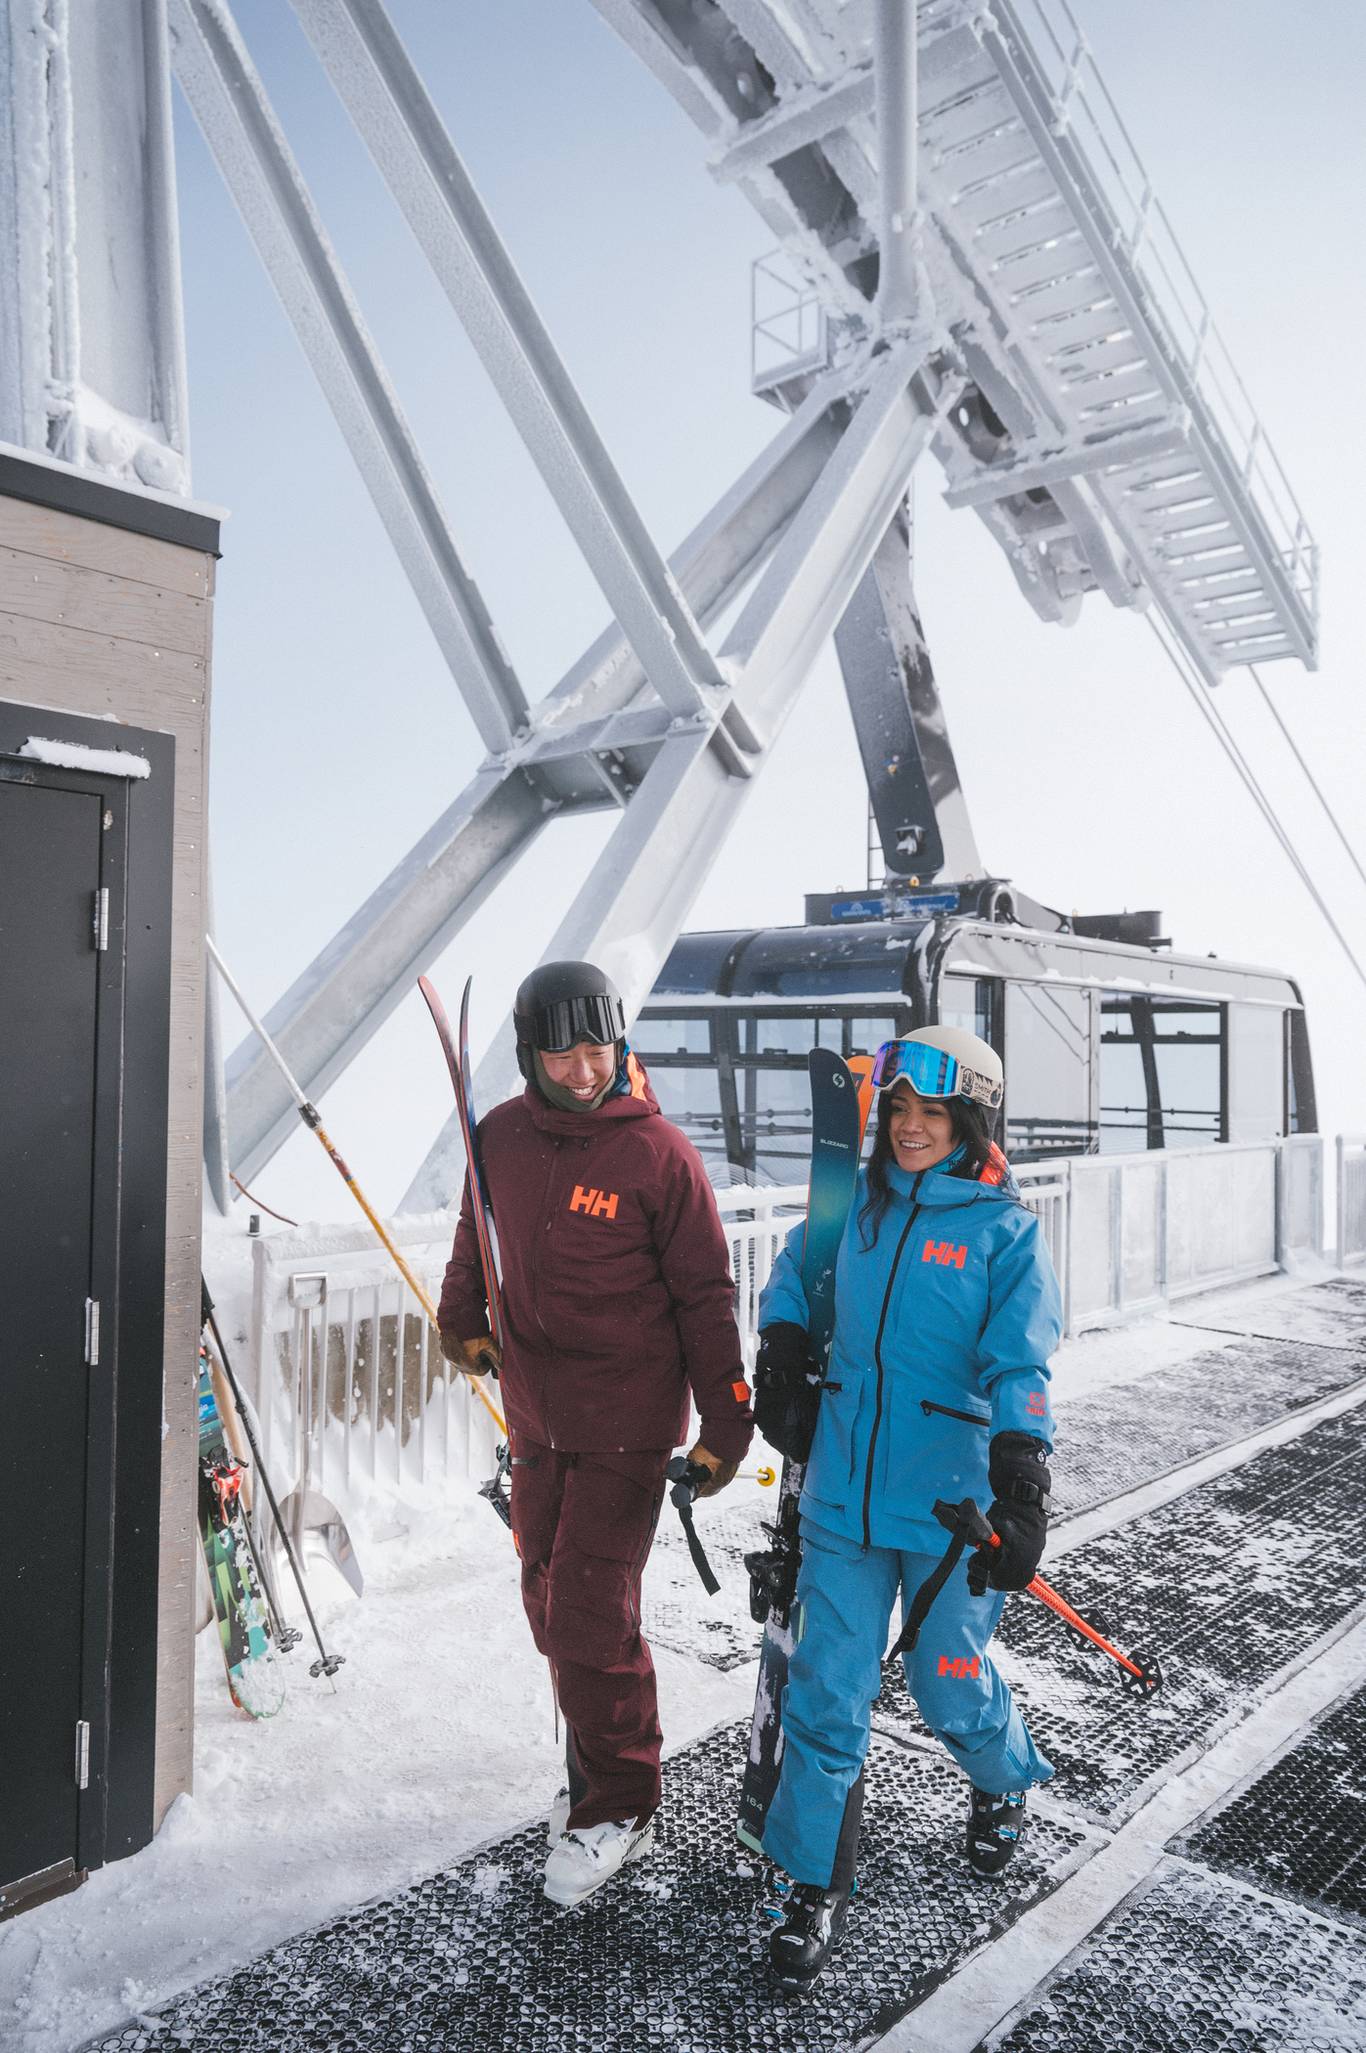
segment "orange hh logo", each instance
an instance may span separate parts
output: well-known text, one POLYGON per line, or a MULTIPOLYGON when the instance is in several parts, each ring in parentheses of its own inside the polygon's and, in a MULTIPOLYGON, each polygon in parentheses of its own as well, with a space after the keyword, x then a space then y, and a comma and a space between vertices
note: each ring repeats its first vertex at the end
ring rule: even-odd
POLYGON ((612 1219, 616 1217, 619 1198, 618 1193, 608 1193, 593 1187, 587 1190, 576 1184, 568 1206, 571 1211, 582 1212, 591 1217, 612 1219))
POLYGON ((946 1242, 926 1241, 922 1256, 922 1262, 936 1262, 942 1266, 952 1265, 961 1271, 965 1266, 968 1250, 966 1245, 955 1246, 946 1242))
POLYGON ((980 1657, 951 1657, 940 1655, 938 1663, 938 1676, 950 1675, 957 1679, 978 1678, 980 1669, 980 1657))
POLYGON ((1046 1401, 1043 1391, 1034 1391, 1029 1394, 1026 1400, 1026 1412, 1033 1417, 1044 1417, 1046 1409, 1046 1401))

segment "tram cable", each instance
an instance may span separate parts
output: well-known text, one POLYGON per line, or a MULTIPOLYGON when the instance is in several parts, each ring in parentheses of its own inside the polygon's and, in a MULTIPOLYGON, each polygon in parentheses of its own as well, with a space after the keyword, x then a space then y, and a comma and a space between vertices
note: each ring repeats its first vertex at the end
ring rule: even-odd
POLYGON ((1354 952, 1292 840, 1221 715, 1213 705, 1211 696, 1161 621, 1149 611, 1147 620, 1186 688, 1263 815, 1287 857, 1333 933, 1361 983, 1366 987, 1366 970, 1354 952))
POLYGON ((1362 881, 1366 884, 1366 872, 1326 796, 1314 776, 1309 766, 1269 693, 1256 666, 1249 663, 1248 669, 1271 714, 1303 773, 1362 881))

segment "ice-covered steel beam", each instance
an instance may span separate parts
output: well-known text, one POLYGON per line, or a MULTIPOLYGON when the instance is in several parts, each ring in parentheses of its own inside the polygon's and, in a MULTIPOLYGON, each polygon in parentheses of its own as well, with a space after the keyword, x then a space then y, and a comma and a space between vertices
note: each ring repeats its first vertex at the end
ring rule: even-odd
POLYGON ((945 503, 952 508, 977 507, 1037 489, 1047 489, 1079 477, 1145 462, 1183 448, 1188 430, 1184 420, 1168 417, 1147 424, 1137 425, 1085 445, 1046 450, 1019 449, 1009 462, 982 467, 944 492, 945 503))
MULTIPOLYGON (((530 779, 485 765, 462 794, 344 926, 266 1016, 265 1023, 308 1096, 315 1102, 374 1034, 456 930, 470 916, 550 817, 542 796, 530 779)), ((295 1106, 265 1052, 251 1036, 235 1050, 226 1070, 233 1171, 248 1184, 296 1128, 295 1106)))
MULTIPOLYGON (((601 750, 658 748, 668 735, 671 716, 658 705, 618 628, 605 633, 535 710, 532 733, 518 748, 485 764, 467 788, 267 1014, 266 1023, 311 1099, 317 1100, 380 1026, 554 809, 558 793, 567 807, 589 802, 572 794, 597 787, 596 803, 608 803, 607 778, 562 775, 601 750)), ((672 569, 704 622, 725 610, 765 559, 839 443, 847 408, 838 392, 814 393, 674 554, 672 569)), ((263 1050, 249 1037, 235 1051, 228 1068, 228 1109, 235 1170, 247 1182, 295 1130, 291 1101, 263 1050)), ((731 759, 705 727, 694 731, 724 766, 731 759)))
POLYGON ((0 438, 128 481, 174 492, 188 489, 184 351, 164 0, 0 0, 0 438))
MULTIPOLYGON (((737 696, 763 738, 761 767, 799 695, 816 655, 840 618, 906 491, 914 465, 930 439, 939 413, 960 388, 957 380, 927 392, 918 386, 924 358, 910 344, 877 358, 871 381, 834 453, 783 537, 727 641, 722 658, 738 672, 737 696)), ((632 1019, 651 987, 755 780, 730 776, 701 733, 684 733, 667 740, 552 940, 546 958, 593 959, 615 976, 632 1019)), ((403 1210, 445 1203, 458 1187, 464 1164, 458 1125, 454 1118, 444 1127, 403 1200, 403 1210)), ((519 1087, 510 1020, 505 1020, 477 1075, 477 1102, 490 1106, 519 1087)))
POLYGON ((292 0, 296 12, 345 106, 416 236, 658 696, 676 713, 692 715, 713 710, 728 695, 699 626, 651 538, 380 0, 292 0))
POLYGON ((761 170, 872 113, 875 96, 874 71, 865 65, 833 84, 793 96, 766 115, 747 124, 712 158, 711 169, 718 181, 728 183, 761 170))
POLYGON ((878 321, 884 332, 921 315, 923 264, 919 259, 918 102, 918 18, 915 0, 875 0, 875 61, 876 117, 879 167, 879 228, 878 321))
POLYGON ((501 749, 527 721, 527 703, 476 585, 464 565, 405 417, 262 84, 225 0, 169 0, 175 73, 324 395, 328 400, 408 579, 487 748, 501 749))
POLYGON ((981 876, 983 871, 912 586, 909 535, 905 518, 897 513, 835 631, 836 647, 888 874, 926 879, 942 873, 958 881, 981 876))

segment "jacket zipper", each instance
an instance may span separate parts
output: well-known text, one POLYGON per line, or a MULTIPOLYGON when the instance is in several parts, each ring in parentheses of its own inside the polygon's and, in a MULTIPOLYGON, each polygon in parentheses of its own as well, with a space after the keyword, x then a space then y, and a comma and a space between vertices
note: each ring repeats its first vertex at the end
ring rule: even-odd
POLYGON ((977 1415, 938 1404, 923 1398, 920 1402, 922 1412, 927 1416, 936 1413, 975 1425, 985 1430, 990 1428, 991 1418, 984 1419, 977 1415))
POLYGON ((871 1546, 870 1523, 870 1507, 873 1478, 873 1462, 883 1406, 884 1368, 881 1349, 892 1291, 903 1250, 919 1212, 918 1192, 923 1172, 917 1174, 912 1190, 911 1212, 896 1249, 884 1296, 875 1343, 875 1361, 877 1372, 877 1387, 874 1418, 869 1443, 863 1500, 863 1543, 866 1549, 871 1546))

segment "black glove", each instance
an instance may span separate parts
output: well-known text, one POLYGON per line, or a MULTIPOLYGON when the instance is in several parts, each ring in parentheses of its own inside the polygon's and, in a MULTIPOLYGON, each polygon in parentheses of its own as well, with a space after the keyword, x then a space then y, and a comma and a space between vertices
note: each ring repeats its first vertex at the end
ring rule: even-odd
POLYGON ((779 1321, 761 1330, 754 1374, 754 1415, 760 1435, 779 1453, 801 1462, 808 1457, 814 1433, 821 1386, 820 1373, 811 1357, 807 1332, 796 1323, 779 1321))
POLYGON ((1049 1452, 1040 1437, 1010 1430, 995 1435, 990 1443, 989 1478, 994 1497, 986 1516, 1001 1543, 1000 1548, 978 1547, 968 1564, 968 1583, 973 1596, 984 1596, 988 1588, 1011 1591, 1024 1590, 1036 1573, 1044 1550, 1048 1517, 1051 1506, 1051 1476, 1047 1465, 1049 1452))

